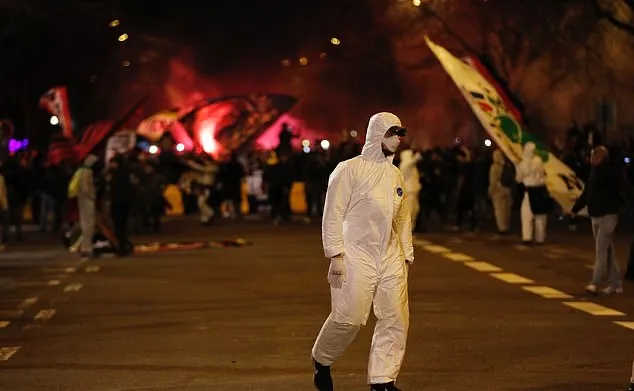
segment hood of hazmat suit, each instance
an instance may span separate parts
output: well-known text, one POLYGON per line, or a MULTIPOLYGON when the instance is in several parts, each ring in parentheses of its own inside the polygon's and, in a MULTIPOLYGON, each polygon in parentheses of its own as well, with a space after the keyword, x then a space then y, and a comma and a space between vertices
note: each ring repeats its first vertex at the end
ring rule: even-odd
POLYGON ((398 168, 393 165, 393 156, 386 156, 382 148, 387 130, 394 126, 401 126, 401 121, 395 114, 383 112, 371 117, 367 128, 366 139, 361 155, 340 163, 330 176, 326 198, 322 226, 322 238, 325 255, 329 258, 342 254, 347 273, 346 280, 341 289, 331 289, 331 299, 332 311, 313 349, 314 356, 323 364, 334 360, 339 353, 333 346, 345 346, 351 341, 349 332, 355 334, 359 327, 365 324, 373 304, 375 314, 378 319, 370 359, 368 380, 372 383, 386 383, 394 380, 400 368, 404 355, 409 319, 407 291, 407 265, 405 261, 413 262, 414 258, 410 212, 404 199, 407 195, 403 178, 398 168), (331 324, 341 325, 345 331, 340 341, 327 339, 336 337, 327 333, 331 324))
POLYGON ((545 171, 541 158, 535 154, 536 144, 529 142, 524 145, 523 154, 523 158, 517 168, 517 175, 516 179, 518 183, 521 183, 528 187, 534 187, 543 186, 545 183, 545 171))

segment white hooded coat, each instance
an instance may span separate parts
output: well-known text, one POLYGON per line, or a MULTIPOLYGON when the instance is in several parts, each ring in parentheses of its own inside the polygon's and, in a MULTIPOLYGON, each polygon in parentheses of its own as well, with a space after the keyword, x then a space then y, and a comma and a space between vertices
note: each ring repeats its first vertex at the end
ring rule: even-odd
POLYGON ((545 173, 543 163, 541 158, 535 155, 535 151, 536 147, 534 143, 529 142, 524 145, 523 154, 523 158, 517 168, 516 181, 523 184, 527 187, 536 187, 545 185, 545 173))
POLYGON ((544 213, 534 213, 531 203, 540 203, 540 200, 531 200, 529 193, 532 189, 545 186, 545 172, 543 162, 540 157, 535 155, 536 144, 529 142, 524 145, 524 153, 523 158, 517 168, 516 181, 525 186, 525 192, 520 210, 521 214, 522 232, 522 240, 526 242, 535 241, 542 244, 545 240, 547 220, 547 215, 544 213))
POLYGON ((313 347, 313 357, 323 365, 329 365, 339 357, 354 337, 360 326, 366 324, 372 305, 377 319, 369 362, 368 379, 371 384, 384 383, 396 380, 404 355, 409 323, 406 261, 414 262, 410 213, 405 202, 405 184, 400 172, 393 164, 393 156, 386 157, 381 146, 386 131, 393 126, 401 126, 400 120, 392 113, 378 113, 370 119, 362 154, 339 164, 330 176, 322 224, 322 236, 325 255, 329 258, 342 254, 347 273, 342 289, 331 289, 331 313, 313 347))
POLYGON ((420 174, 417 167, 417 163, 421 160, 420 154, 416 153, 416 154, 411 150, 405 150, 401 152, 399 168, 403 177, 405 185, 405 191, 407 195, 406 202, 408 202, 408 206, 407 206, 411 213, 411 222, 415 224, 420 208, 418 197, 421 189, 420 178, 420 174))
POLYGON ((91 168, 99 159, 94 155, 89 155, 84 161, 83 166, 78 170, 81 170, 81 175, 79 183, 78 199, 79 221, 82 233, 82 241, 80 246, 80 250, 84 255, 88 255, 92 254, 93 248, 93 237, 95 229, 96 219, 96 194, 94 186, 93 172, 91 168))

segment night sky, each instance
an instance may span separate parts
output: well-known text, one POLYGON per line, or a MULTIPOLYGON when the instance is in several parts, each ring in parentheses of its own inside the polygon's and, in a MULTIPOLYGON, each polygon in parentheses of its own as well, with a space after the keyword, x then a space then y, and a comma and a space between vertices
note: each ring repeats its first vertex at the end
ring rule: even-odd
POLYGON ((300 49, 307 44, 321 42, 327 45, 328 39, 338 31, 354 11, 354 2, 333 0, 319 1, 295 1, 291 0, 259 1, 161 0, 150 2, 137 0, 122 2, 120 6, 124 14, 121 21, 129 22, 139 29, 158 35, 166 36, 197 48, 200 54, 223 58, 229 63, 247 60, 268 59, 292 55, 297 56, 300 49))

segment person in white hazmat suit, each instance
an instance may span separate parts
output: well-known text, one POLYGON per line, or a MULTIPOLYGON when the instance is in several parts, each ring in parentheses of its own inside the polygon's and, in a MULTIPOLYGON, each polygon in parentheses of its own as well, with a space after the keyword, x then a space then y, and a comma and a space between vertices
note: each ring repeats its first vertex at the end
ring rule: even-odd
POLYGON ((319 391, 333 391, 330 367, 343 353, 366 322, 372 306, 377 320, 371 347, 368 369, 368 381, 372 391, 399 391, 394 385, 403 361, 409 324, 409 310, 407 286, 408 265, 414 261, 410 212, 405 201, 405 184, 400 172, 392 163, 401 138, 407 133, 398 117, 390 113, 379 113, 370 118, 365 143, 361 155, 343 162, 336 167, 329 179, 322 225, 322 237, 325 256, 330 259, 328 278, 331 289, 331 311, 316 340, 312 352, 314 368, 314 384, 319 391))
POLYGON ((77 199, 78 203, 79 221, 82 236, 82 240, 80 246, 80 255, 85 258, 93 256, 93 238, 95 230, 96 220, 96 194, 92 166, 97 162, 98 158, 94 155, 90 155, 85 158, 83 165, 79 169, 79 176, 77 199))
POLYGON ((544 243, 546 233, 547 217, 552 205, 545 183, 545 171, 542 159, 535 155, 536 145, 531 142, 527 142, 524 146, 524 151, 523 158, 517 168, 516 181, 524 186, 524 194, 521 209, 522 241, 528 244, 534 241, 539 244, 544 243))
MULTIPOLYGON (((509 233, 510 227, 513 198, 511 188, 505 186, 503 180, 503 176, 506 163, 504 155, 500 149, 493 152, 493 163, 490 168, 489 175, 489 187, 488 192, 492 202, 497 226, 499 233, 504 234, 509 233)), ((513 182, 513 175, 509 181, 513 182)))
POLYGON ((420 210, 419 199, 419 194, 421 190, 420 178, 420 174, 417 167, 417 163, 422 159, 419 153, 414 153, 410 148, 401 152, 399 168, 403 177, 405 185, 405 192, 408 196, 405 200, 408 204, 408 208, 411 214, 411 221, 416 223, 418 214, 420 210))

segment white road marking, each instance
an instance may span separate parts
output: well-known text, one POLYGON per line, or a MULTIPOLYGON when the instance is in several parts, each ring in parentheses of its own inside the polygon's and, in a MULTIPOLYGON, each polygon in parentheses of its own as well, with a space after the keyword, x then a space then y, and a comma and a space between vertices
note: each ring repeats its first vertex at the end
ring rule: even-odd
POLYGON ((521 288, 523 289, 547 299, 569 299, 573 297, 573 296, 552 288, 544 286, 525 286, 521 288))
POLYGON ((55 315, 56 311, 57 310, 51 309, 44 309, 42 310, 41 310, 35 315, 34 320, 41 322, 45 322, 49 320, 55 315))
POLYGON ((15 287, 29 288, 44 287, 49 286, 47 287, 57 286, 61 284, 62 280, 66 278, 66 276, 57 276, 57 278, 62 278, 60 279, 45 281, 27 281, 17 282, 15 287))
POLYGON ((445 253, 441 254, 446 258, 457 262, 460 262, 475 261, 475 258, 472 257, 465 254, 460 253, 456 253, 450 252, 452 253, 445 253))
POLYGON ((75 273, 77 269, 74 267, 67 267, 65 268, 43 268, 42 271, 46 273, 75 273))
POLYGON ((545 256, 552 259, 561 259, 562 257, 562 255, 555 254, 551 253, 546 253, 545 256))
POLYGON ((463 264, 477 271, 482 272, 501 272, 502 270, 501 268, 492 264, 485 262, 467 262, 463 264))
POLYGON ((514 273, 494 273, 490 275, 500 280, 506 282, 510 284, 530 284, 534 283, 534 281, 514 273))
POLYGON ((459 238, 453 237, 448 240, 448 243, 452 243, 456 244, 463 243, 466 241, 464 240, 459 238))
POLYGON ((98 266, 87 266, 85 270, 86 273, 96 273, 100 271, 100 267, 98 266))
POLYGON ((634 322, 628 321, 615 321, 614 323, 618 325, 629 329, 634 330, 634 322))
POLYGON ((590 314, 596 316, 625 316, 625 313, 594 303, 590 302, 565 302, 562 304, 590 314))
POLYGON ((75 292, 79 291, 82 287, 83 285, 79 283, 74 283, 76 284, 70 284, 65 287, 64 292, 75 292))
POLYGON ((440 254, 440 253, 444 253, 451 252, 451 250, 445 247, 436 245, 426 245, 428 246, 423 246, 423 249, 429 252, 440 254))
POLYGON ((22 301, 20 308, 25 309, 30 307, 38 301, 38 298, 36 297, 31 297, 22 301))
POLYGON ((414 239, 413 242, 416 245, 420 246, 431 245, 432 243, 426 240, 418 239, 414 239))
POLYGON ((568 254, 572 252, 573 251, 563 248, 557 247, 553 247, 549 250, 553 252, 553 253, 564 254, 568 254))
POLYGON ((530 249, 530 247, 525 245, 515 245, 514 248, 521 251, 526 251, 530 249))
POLYGON ((10 359, 20 348, 21 347, 0 347, 0 361, 6 361, 10 359))
POLYGON ((5 328, 9 326, 10 322, 8 321, 0 321, 0 328, 5 328))

